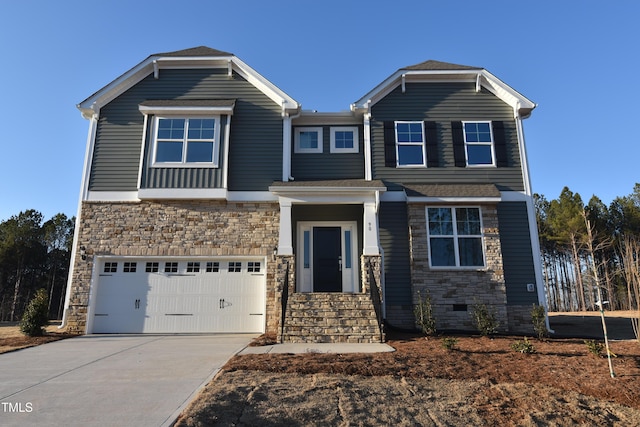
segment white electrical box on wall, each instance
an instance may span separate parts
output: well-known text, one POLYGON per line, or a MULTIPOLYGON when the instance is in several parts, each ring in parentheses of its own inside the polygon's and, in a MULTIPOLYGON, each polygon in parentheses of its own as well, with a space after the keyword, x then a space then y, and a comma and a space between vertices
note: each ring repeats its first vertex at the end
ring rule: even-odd
POLYGON ((535 284, 531 283, 528 283, 527 286, 527 291, 530 292, 534 292, 535 290, 535 284))

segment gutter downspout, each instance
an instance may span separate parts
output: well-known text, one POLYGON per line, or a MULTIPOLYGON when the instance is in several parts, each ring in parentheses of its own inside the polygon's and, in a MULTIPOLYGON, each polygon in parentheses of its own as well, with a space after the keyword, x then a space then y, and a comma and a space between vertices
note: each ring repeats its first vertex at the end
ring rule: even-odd
POLYGON ((371 101, 369 100, 366 104, 366 111, 363 117, 363 121, 364 133, 363 137, 364 141, 364 150, 365 174, 364 178, 367 182, 372 180, 372 164, 371 141, 371 101))
POLYGON ((525 144, 521 115, 517 114, 516 118, 517 134, 520 147, 520 154, 522 162, 522 170, 525 189, 527 213, 529 221, 530 236, 536 283, 536 288, 538 295, 538 301, 545 309, 545 321, 547 329, 550 333, 554 333, 550 326, 548 312, 548 305, 545 294, 542 274, 541 251, 539 240, 539 236, 536 219, 535 210, 529 173, 528 161, 525 144))
POLYGON ((283 131, 282 172, 282 182, 288 182, 291 178, 291 152, 292 130, 292 120, 299 117, 301 115, 301 111, 299 110, 293 115, 284 111, 284 105, 283 107, 283 131))
POLYGON ((77 255, 82 211, 82 202, 87 199, 88 193, 89 175, 91 168, 91 162, 93 157, 94 143, 96 135, 99 116, 99 112, 95 112, 90 119, 90 123, 86 145, 83 173, 81 180, 81 186, 76 217, 73 242, 70 260, 70 266, 68 275, 63 314, 63 318, 61 324, 57 329, 64 329, 67 325, 67 315, 70 303, 71 293, 73 281, 73 277, 77 255))

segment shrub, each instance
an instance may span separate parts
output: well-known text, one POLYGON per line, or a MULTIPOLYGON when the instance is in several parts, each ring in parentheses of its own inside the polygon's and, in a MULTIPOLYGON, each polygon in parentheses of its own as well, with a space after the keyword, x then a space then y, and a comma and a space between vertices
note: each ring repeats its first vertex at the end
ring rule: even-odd
POLYGON ((472 306, 472 320, 473 324, 482 336, 486 336, 498 333, 499 322, 497 319, 495 310, 489 309, 486 304, 477 303, 472 306))
POLYGON ((602 353, 604 349, 604 344, 603 344, 592 339, 593 340, 584 340, 585 345, 586 345, 589 352, 595 356, 600 357, 602 356, 602 353))
POLYGON ((519 352, 525 354, 530 354, 535 353, 535 349, 532 343, 528 341, 528 340, 525 336, 523 340, 524 341, 515 341, 515 342, 511 344, 511 347, 514 351, 519 352))
POLYGON ((548 332, 546 324, 546 315, 544 306, 534 304, 532 308, 531 313, 532 321, 534 330, 539 340, 541 340, 548 336, 548 332))
POLYGON ((451 337, 443 337, 441 343, 442 347, 447 350, 453 350, 457 347, 458 342, 457 338, 451 337))
POLYGON ((20 323, 20 329, 25 335, 32 336, 43 336, 45 331, 44 328, 48 323, 48 296, 45 289, 39 289, 33 298, 29 303, 24 313, 20 323))
POLYGON ((414 313, 418 327, 426 335, 434 335, 436 332, 436 322, 433 313, 430 294, 426 293, 423 300, 419 291, 417 294, 418 302, 414 309, 414 313))

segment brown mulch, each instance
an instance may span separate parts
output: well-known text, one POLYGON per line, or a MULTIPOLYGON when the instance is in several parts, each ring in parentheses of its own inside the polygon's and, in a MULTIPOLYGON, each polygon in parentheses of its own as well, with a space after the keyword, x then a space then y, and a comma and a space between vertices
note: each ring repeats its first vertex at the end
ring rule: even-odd
POLYGON ((0 324, 0 354, 47 343, 59 340, 77 336, 76 334, 71 334, 58 331, 56 324, 47 327, 44 336, 30 337, 21 333, 16 323, 8 323, 6 324, 0 324))
POLYGON ((617 356, 612 359, 616 378, 611 378, 606 357, 591 355, 583 339, 548 339, 542 341, 530 338, 535 350, 534 354, 522 354, 511 349, 512 343, 523 338, 511 336, 484 337, 476 336, 456 336, 458 346, 453 350, 445 350, 442 345, 442 338, 437 337, 425 338, 416 334, 396 333, 388 337, 388 343, 397 351, 389 353, 361 354, 262 354, 236 356, 224 367, 224 371, 252 370, 276 373, 361 375, 366 376, 391 376, 405 378, 433 378, 457 380, 483 380, 491 384, 508 383, 525 383, 531 386, 541 385, 560 390, 576 392, 640 409, 640 344, 636 341, 611 341, 611 351, 617 356))

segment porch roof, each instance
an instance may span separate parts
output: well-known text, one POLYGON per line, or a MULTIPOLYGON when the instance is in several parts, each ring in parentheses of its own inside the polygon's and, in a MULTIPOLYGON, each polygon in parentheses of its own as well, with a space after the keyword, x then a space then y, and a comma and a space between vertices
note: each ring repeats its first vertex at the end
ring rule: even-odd
POLYGON ((298 192, 302 191, 315 192, 347 192, 378 191, 386 191, 387 189, 383 182, 379 180, 350 179, 330 180, 306 181, 275 181, 268 189, 274 193, 283 192, 298 192))
POLYGON ((501 194, 498 188, 493 184, 404 184, 405 191, 408 201, 488 201, 499 202, 501 199, 501 194))

